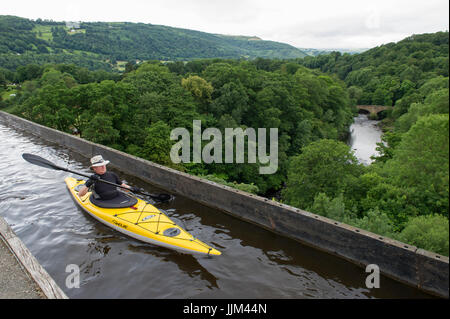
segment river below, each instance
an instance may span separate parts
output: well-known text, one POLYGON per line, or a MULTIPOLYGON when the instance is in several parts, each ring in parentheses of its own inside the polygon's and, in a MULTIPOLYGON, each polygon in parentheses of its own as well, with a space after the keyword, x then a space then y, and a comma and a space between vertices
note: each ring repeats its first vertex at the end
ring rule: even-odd
POLYGON ((350 127, 350 135, 348 143, 351 147, 360 163, 366 165, 370 165, 373 161, 370 157, 378 155, 378 152, 376 151, 377 143, 381 142, 382 131, 377 125, 379 121, 374 120, 370 120, 366 114, 360 114, 354 118, 354 123, 350 127))
MULTIPOLYGON (((20 157, 24 153, 37 154, 58 165, 88 174, 89 159, 58 145, 46 142, 32 135, 7 127, 0 120, 0 214, 8 222, 19 237, 67 295, 71 298, 289 298, 425 298, 429 296, 413 288, 382 276, 379 289, 368 289, 365 285, 367 274, 363 269, 344 260, 308 247, 177 195, 173 202, 159 205, 174 220, 196 237, 221 251, 223 255, 214 257, 185 254, 140 242, 105 226, 91 217, 75 204, 66 188, 64 178, 71 174, 61 171, 50 170, 27 163, 20 157), (70 264, 80 268, 80 288, 72 288, 66 285, 70 264)), ((156 193, 164 191, 137 178, 109 167, 131 185, 144 188, 147 192, 156 193)))

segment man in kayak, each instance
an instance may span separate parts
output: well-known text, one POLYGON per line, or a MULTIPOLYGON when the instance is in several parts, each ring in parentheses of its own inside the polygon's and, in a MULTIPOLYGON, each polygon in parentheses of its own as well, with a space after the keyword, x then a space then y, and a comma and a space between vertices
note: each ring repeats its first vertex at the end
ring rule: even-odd
POLYGON ((79 191, 77 196, 81 197, 85 195, 88 191, 90 186, 94 185, 93 188, 94 192, 103 200, 109 200, 114 198, 118 196, 119 194, 116 188, 116 186, 100 182, 96 182, 100 179, 120 185, 129 189, 133 191, 134 188, 122 182, 117 175, 113 172, 107 171, 106 166, 109 162, 108 160, 104 160, 100 154, 91 158, 91 164, 90 168, 95 172, 79 191))

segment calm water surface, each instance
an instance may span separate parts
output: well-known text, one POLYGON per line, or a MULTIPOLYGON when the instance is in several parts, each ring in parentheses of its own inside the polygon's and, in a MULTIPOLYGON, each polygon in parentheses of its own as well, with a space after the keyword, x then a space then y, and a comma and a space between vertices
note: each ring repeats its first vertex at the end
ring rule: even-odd
MULTIPOLYGON (((171 218, 183 226, 196 237, 222 251, 222 255, 215 257, 189 255, 139 242, 103 225, 85 213, 74 203, 63 180, 69 173, 45 169, 28 163, 21 158, 22 152, 37 154, 61 166, 89 174, 89 159, 25 133, 7 127, 0 123, 0 213, 47 271, 70 298, 409 298, 428 297, 419 291, 386 278, 381 277, 381 288, 369 290, 365 286, 366 274, 364 270, 340 259, 305 246, 179 196, 173 202, 157 206, 166 210, 171 218), (68 275, 65 268, 72 263, 80 267, 80 288, 67 288, 65 283, 68 275)), ((149 192, 165 192, 126 174, 111 168, 123 179, 132 185, 145 188, 149 192)))

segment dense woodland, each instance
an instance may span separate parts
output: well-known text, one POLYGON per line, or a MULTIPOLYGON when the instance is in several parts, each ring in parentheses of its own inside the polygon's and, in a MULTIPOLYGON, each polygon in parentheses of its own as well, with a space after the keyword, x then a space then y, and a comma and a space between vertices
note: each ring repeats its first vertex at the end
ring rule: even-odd
POLYGON ((150 24, 121 22, 109 23, 103 22, 81 23, 78 29, 68 28, 65 23, 38 19, 34 21, 14 16, 0 16, 0 65, 9 70, 13 70, 22 65, 30 64, 63 63, 74 64, 93 70, 116 68, 118 63, 123 61, 150 60, 188 60, 198 58, 222 58, 245 59, 258 57, 271 58, 295 58, 307 56, 304 52, 287 44, 270 41, 264 41, 255 37, 233 36, 227 36, 150 24))
POLYGON ((449 32, 438 32, 433 34, 413 35, 397 43, 391 43, 377 47, 360 54, 350 55, 337 52, 327 55, 323 55, 316 57, 307 57, 297 62, 309 68, 318 69, 324 72, 335 74, 346 83, 351 98, 355 100, 357 104, 366 105, 396 105, 396 117, 406 112, 410 103, 420 101, 421 97, 415 90, 422 86, 425 82, 438 76, 449 77, 449 64, 448 60, 449 44, 449 32), (405 96, 409 97, 400 104, 396 103, 405 96))
POLYGON ((449 128, 448 31, 433 34, 415 35, 402 41, 381 46, 356 55, 334 53, 301 59, 281 60, 259 58, 252 60, 220 59, 202 59, 186 62, 163 63, 158 61, 149 61, 136 65, 129 64, 124 73, 108 72, 101 68, 94 70, 74 64, 26 64, 13 69, 4 67, 0 69, 0 84, 3 88, 3 109, 41 124, 85 138, 170 167, 251 192, 272 198, 303 209, 448 256, 449 229, 448 218, 449 202, 449 128), (168 155, 174 142, 169 138, 172 128, 184 127, 192 131, 192 120, 202 120, 202 127, 230 128, 279 128, 279 168, 274 175, 260 175, 256 164, 223 164, 173 163, 168 155), (384 115, 384 143, 379 144, 380 156, 369 166, 360 165, 346 142, 349 127, 356 113, 356 104, 392 105, 393 109, 384 115))

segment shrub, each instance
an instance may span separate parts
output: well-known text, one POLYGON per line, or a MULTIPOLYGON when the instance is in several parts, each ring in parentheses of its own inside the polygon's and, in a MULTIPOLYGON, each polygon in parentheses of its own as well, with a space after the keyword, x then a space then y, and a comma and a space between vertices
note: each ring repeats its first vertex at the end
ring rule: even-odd
POLYGON ((425 216, 420 216, 412 218, 409 220, 405 228, 397 237, 401 241, 414 245, 420 248, 438 253, 442 255, 449 256, 449 221, 445 216, 439 215, 427 215, 425 216))

